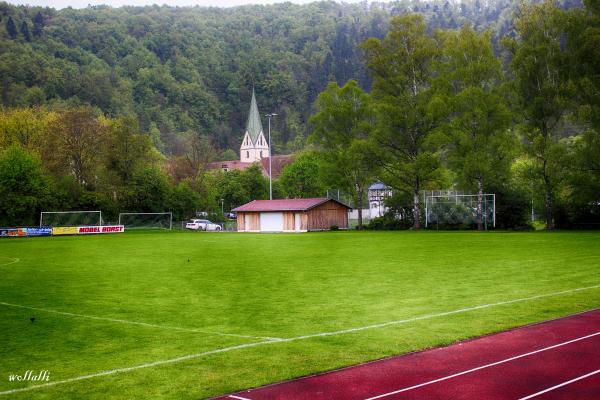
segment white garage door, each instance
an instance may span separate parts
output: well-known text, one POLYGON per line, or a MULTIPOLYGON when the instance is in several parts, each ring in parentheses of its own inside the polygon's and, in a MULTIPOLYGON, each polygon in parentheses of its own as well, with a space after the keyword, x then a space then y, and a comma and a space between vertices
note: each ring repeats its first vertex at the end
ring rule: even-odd
POLYGON ((283 213, 270 212, 268 213, 260 213, 260 230, 263 231, 272 232, 279 231, 283 231, 283 213))

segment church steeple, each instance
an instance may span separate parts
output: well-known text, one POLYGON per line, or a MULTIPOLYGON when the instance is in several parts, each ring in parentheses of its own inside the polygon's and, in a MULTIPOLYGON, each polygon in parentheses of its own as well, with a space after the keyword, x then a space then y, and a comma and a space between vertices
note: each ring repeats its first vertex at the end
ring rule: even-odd
POLYGON ((257 143, 256 142, 263 130, 260 115, 257 104, 255 94, 254 88, 253 87, 251 101, 249 113, 246 126, 246 130, 250 136, 253 143, 257 143))
POLYGON ((240 162, 256 162, 268 156, 269 152, 269 146, 264 136, 260 115, 257 104, 254 88, 253 89, 249 113, 246 126, 246 129, 242 143, 240 147, 240 162))

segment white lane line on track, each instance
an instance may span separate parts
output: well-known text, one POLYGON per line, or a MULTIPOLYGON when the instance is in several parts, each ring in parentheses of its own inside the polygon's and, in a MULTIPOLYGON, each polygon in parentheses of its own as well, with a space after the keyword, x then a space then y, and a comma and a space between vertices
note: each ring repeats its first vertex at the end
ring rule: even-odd
POLYGON ((251 400, 251 399, 239 396, 234 395, 230 395, 227 397, 240 400, 251 400))
POLYGON ((570 384, 583 379, 587 378, 596 374, 600 373, 600 369, 598 369, 582 376, 575 378, 557 385, 551 387, 546 389, 519 399, 520 400, 527 400, 538 396, 551 391, 570 384))
POLYGON ((567 290, 540 295, 483 305, 437 314, 430 314, 413 318, 359 328, 355 328, 331 332, 318 333, 291 338, 283 338, 279 340, 268 340, 240 345, 223 348, 200 353, 187 355, 176 358, 128 367, 115 369, 53 382, 0 392, 0 396, 20 392, 33 390, 50 386, 84 380, 97 377, 104 376, 167 364, 175 363, 205 356, 247 348, 271 344, 281 343, 285 343, 319 337, 354 332, 366 329, 373 329, 395 324, 399 324, 454 314, 500 305, 508 304, 571 293, 600 288, 600 285, 585 287, 567 290))
POLYGON ((238 334, 207 331, 191 328, 186 328, 162 325, 128 320, 96 316, 74 313, 60 311, 49 309, 27 306, 4 302, 0 301, 0 305, 45 312, 74 317, 105 321, 117 323, 136 325, 154 328, 158 328, 162 329, 189 332, 201 333, 220 336, 253 339, 265 339, 271 341, 277 341, 281 338, 264 337, 238 334))
POLYGON ((374 400, 384 398, 393 395, 412 390, 457 377, 484 369, 500 365, 512 361, 557 348, 583 340, 600 335, 600 331, 595 333, 560 343, 540 349, 508 358, 492 363, 487 364, 467 370, 440 378, 390 392, 367 398, 366 400, 374 400))

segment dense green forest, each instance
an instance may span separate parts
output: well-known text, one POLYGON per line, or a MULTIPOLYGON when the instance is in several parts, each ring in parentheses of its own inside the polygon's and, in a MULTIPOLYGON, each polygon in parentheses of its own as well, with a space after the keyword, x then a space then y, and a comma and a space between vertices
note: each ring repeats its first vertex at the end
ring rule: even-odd
MULTIPOLYGON (((156 212, 171 210, 177 219, 188 218, 196 210, 225 211, 251 200, 268 197, 268 184, 257 165, 245 171, 208 171, 207 164, 220 158, 236 158, 253 85, 263 112, 275 112, 275 153, 297 153, 294 161, 274 184, 275 198, 322 196, 328 188, 341 189, 355 205, 364 204, 367 185, 381 179, 394 189, 394 197, 387 202, 393 212, 372 226, 419 228, 423 219, 422 190, 452 188, 473 193, 496 193, 500 228, 529 228, 529 215, 533 210, 548 228, 589 227, 600 225, 600 79, 599 74, 600 10, 594 1, 457 1, 340 4, 322 1, 302 6, 287 4, 230 8, 106 7, 58 10, 1 5, 0 62, 3 101, 0 123, 0 225, 34 224, 41 209, 102 209, 109 218, 121 211, 156 212)), ((481 229, 481 200, 477 205, 478 225, 481 229)))
MULTIPOLYGON (((251 90, 255 86, 261 110, 280 114, 274 121, 274 153, 288 153, 303 148, 310 129, 307 122, 317 95, 333 80, 341 85, 350 79, 356 79, 363 88, 370 89, 370 80, 359 44, 371 37, 382 38, 387 31, 390 17, 408 12, 423 13, 430 29, 459 27, 469 22, 477 31, 492 29, 495 46, 501 37, 511 32, 516 3, 509 0, 421 1, 405 0, 399 2, 346 4, 319 2, 306 5, 284 4, 227 8, 128 7, 114 8, 100 6, 77 10, 28 7, 0 3, 0 71, 2 78, 2 104, 6 107, 43 105, 53 109, 83 105, 96 107, 109 118, 132 114, 138 118, 141 130, 151 135, 156 145, 166 154, 178 153, 180 134, 190 132, 208 135, 219 150, 238 149, 243 131, 251 90)), ((568 7, 580 3, 572 0, 560 3, 568 7)))

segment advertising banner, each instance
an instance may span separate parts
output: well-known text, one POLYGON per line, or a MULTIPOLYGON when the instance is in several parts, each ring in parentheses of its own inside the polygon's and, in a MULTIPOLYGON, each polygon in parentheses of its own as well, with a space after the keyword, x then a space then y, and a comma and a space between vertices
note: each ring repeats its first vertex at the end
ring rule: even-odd
POLYGON ((52 230, 52 235, 74 235, 78 233, 78 228, 76 227, 53 227, 52 230))
POLYGON ((24 228, 26 236, 30 237, 33 236, 51 236, 52 232, 52 228, 24 228))
POLYGON ((93 234, 116 233, 121 233, 125 230, 123 225, 112 225, 108 226, 82 226, 77 228, 77 234, 93 234))
POLYGON ((52 232, 52 228, 0 228, 0 237, 19 237, 40 236, 50 236, 52 232))
POLYGON ((0 237, 17 237, 18 235, 18 228, 0 228, 0 237))
POLYGON ((8 237, 25 237, 26 235, 26 228, 15 228, 11 229, 8 229, 8 237))

